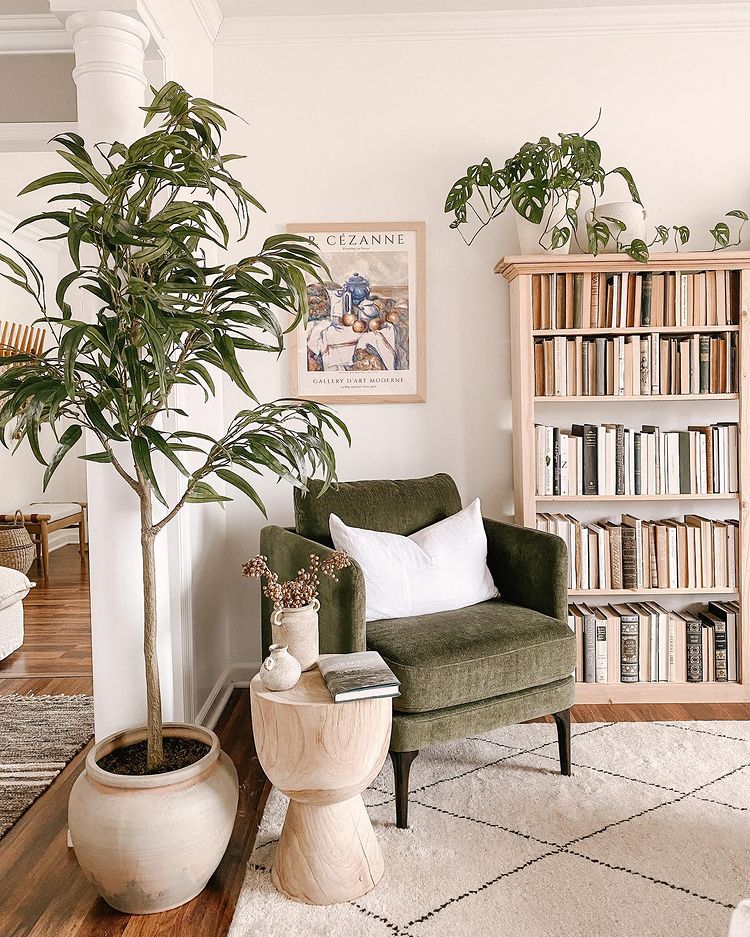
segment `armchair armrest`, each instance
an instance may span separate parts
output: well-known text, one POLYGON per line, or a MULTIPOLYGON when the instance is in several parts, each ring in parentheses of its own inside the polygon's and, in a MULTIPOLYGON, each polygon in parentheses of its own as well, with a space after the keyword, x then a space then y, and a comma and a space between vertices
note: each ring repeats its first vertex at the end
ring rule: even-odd
MULTIPOLYGON (((338 583, 326 576, 321 577, 319 589, 320 610, 319 621, 320 653, 342 653, 366 650, 365 597, 365 583, 361 568, 352 559, 351 566, 337 573, 338 583)), ((284 581, 295 577, 299 569, 307 566, 312 552, 325 559, 334 552, 329 547, 303 537, 291 530, 275 526, 268 526, 262 529, 260 537, 260 553, 268 557, 268 565, 284 581)), ((261 604, 262 630, 262 650, 265 657, 271 641, 271 622, 272 602, 262 595, 261 604)))
POLYGON ((563 621, 567 619, 567 596, 568 569, 567 546, 561 538, 535 529, 517 526, 483 518, 488 543, 488 566, 502 597, 510 602, 539 612, 563 621))

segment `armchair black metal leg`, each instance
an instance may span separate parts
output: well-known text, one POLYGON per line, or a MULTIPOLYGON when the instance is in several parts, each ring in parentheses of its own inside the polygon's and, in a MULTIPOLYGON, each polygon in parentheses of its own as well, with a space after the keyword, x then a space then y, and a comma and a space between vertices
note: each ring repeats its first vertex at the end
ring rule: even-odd
POLYGON ((396 823, 398 829, 408 829, 408 789, 410 769, 413 761, 419 753, 418 750, 401 752, 390 751, 393 766, 395 787, 396 813, 396 823))
POLYGON ((553 714, 557 729, 560 765, 561 774, 565 776, 571 776, 571 741, 570 718, 570 708, 553 714))

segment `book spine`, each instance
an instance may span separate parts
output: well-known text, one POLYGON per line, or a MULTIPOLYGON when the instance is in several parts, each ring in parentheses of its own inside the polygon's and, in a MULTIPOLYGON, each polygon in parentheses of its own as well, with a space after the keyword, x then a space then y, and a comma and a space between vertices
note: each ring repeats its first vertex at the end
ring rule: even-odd
POLYGON ((715 681, 720 682, 728 682, 728 667, 727 626, 726 621, 717 617, 714 624, 715 634, 715 646, 714 650, 715 662, 715 681))
POLYGON ((637 615, 623 615, 620 619, 621 642, 620 646, 621 682, 638 682, 639 676, 638 670, 639 666, 639 620, 637 615))
POLYGON ((640 395, 650 395, 651 391, 650 356, 650 348, 648 338, 641 338, 639 344, 640 368, 640 395))
POLYGON ((633 441, 634 462, 633 467, 633 495, 642 495, 642 446, 641 433, 636 431, 634 434, 633 441))
POLYGON ((600 337, 595 339, 596 351, 596 396, 605 396, 607 392, 606 368, 607 348, 607 339, 600 337))
POLYGON ((585 614, 583 621, 584 659, 584 682, 589 683, 596 683, 596 622, 593 614, 585 614))
POLYGON ((699 620, 695 619, 688 619, 686 625, 687 682, 702 682, 703 678, 702 647, 702 626, 699 620))
POLYGON ((622 567, 623 571, 622 580, 622 587, 625 589, 638 589, 636 529, 634 527, 626 526, 622 526, 622 567))
POLYGON ((652 288, 652 275, 649 271, 642 275, 642 285, 641 308, 640 313, 642 326, 651 326, 651 310, 652 288))
POLYGON ((597 440, 597 427, 592 424, 585 424, 584 429, 583 441, 584 463, 584 494, 589 495, 594 495, 598 494, 598 463, 597 440))
POLYGON ((705 334, 700 336, 699 345, 699 393, 704 394, 709 393, 710 383, 710 336, 705 334))
POLYGON ((625 495, 624 450, 624 425, 617 424, 615 430, 615 495, 625 495))
POLYGON ((574 300, 573 323, 573 328, 581 328, 583 324, 583 303, 584 273, 574 273, 574 300))
POLYGON ((602 621, 596 621, 596 628, 595 665, 597 683, 608 683, 607 650, 607 623, 602 621))
POLYGON ((599 295, 600 283, 600 275, 594 272, 591 276, 591 289, 589 325, 592 327, 599 327, 599 305, 600 299, 599 295))
POLYGON ((554 427, 552 433, 552 492, 553 496, 559 496, 561 493, 561 440, 559 427, 554 427))
POLYGON ((579 392, 584 396, 587 396, 591 394, 589 369, 590 365, 589 357, 590 351, 590 341, 583 341, 581 349, 582 363, 582 387, 579 392))

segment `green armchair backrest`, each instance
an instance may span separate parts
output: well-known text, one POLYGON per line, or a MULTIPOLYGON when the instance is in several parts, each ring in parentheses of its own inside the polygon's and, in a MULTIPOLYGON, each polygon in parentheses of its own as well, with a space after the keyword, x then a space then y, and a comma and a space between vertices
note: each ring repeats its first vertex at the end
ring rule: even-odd
POLYGON ((340 483, 321 494, 322 481, 311 481, 307 496, 294 489, 295 526, 297 534, 330 547, 329 515, 334 512, 349 526, 388 532, 406 536, 458 512, 462 509, 461 499, 454 481, 449 475, 440 473, 429 477, 403 480, 366 480, 340 483))

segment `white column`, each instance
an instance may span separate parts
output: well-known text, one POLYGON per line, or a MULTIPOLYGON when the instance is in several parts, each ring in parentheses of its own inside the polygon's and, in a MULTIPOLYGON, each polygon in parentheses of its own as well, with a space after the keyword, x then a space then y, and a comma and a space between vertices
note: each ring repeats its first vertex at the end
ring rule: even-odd
MULTIPOLYGON (((109 465, 87 464, 87 493, 89 508, 90 570, 96 738, 145 722, 145 688, 143 654, 143 608, 138 501, 133 492, 109 465)), ((141 22, 122 13, 100 11, 73 12, 64 19, 73 40, 76 64, 73 74, 77 89, 79 132, 89 144, 118 141, 127 144, 143 132, 143 106, 147 89, 143 57, 151 34, 141 22)), ((174 718, 166 541, 158 545, 160 659, 165 720, 174 718)), ((100 448, 94 439, 89 441, 89 452, 100 448)), ((59 14, 62 3, 58 0, 54 5, 59 14)))

